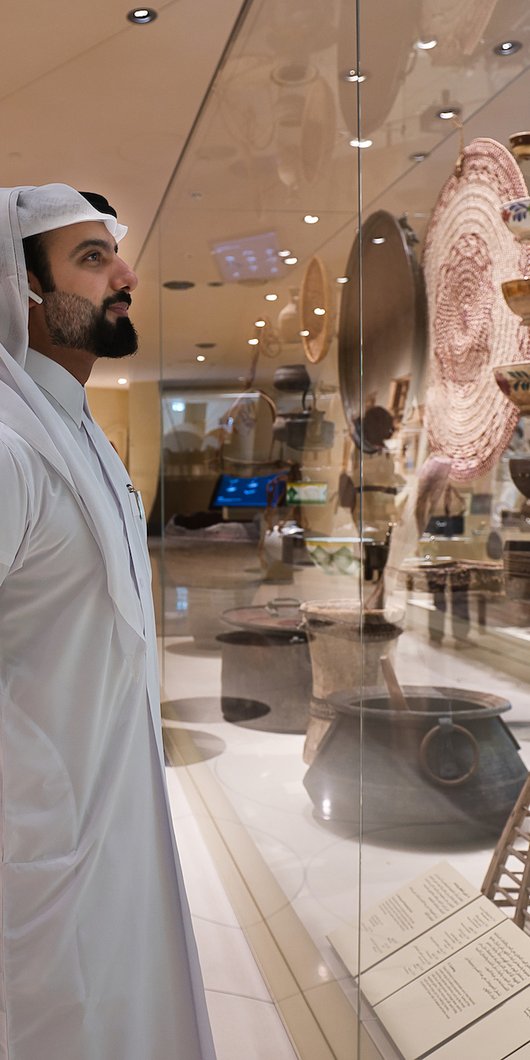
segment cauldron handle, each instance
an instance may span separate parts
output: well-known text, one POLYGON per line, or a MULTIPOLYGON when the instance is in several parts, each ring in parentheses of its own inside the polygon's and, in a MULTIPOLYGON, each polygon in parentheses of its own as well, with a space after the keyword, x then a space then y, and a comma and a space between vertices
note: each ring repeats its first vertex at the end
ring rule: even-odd
POLYGON ((438 723, 425 734, 420 745, 419 752, 420 765, 429 778, 439 785, 453 787, 464 784, 474 775, 478 768, 480 756, 479 747, 476 739, 470 731, 464 727, 453 723, 450 718, 438 718, 438 723), (432 741, 441 736, 445 738, 453 733, 458 733, 466 737, 472 746, 473 759, 470 768, 459 777, 445 778, 434 772, 431 767, 428 760, 428 751, 432 741))

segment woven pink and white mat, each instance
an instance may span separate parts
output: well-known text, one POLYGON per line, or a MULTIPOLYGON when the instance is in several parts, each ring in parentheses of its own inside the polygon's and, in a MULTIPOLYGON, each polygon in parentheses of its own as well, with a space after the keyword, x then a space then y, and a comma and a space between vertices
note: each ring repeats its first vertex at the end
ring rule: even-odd
POLYGON ((530 244, 517 242, 502 221, 500 207, 503 202, 529 195, 521 171, 509 151, 492 139, 478 138, 464 149, 461 168, 448 179, 440 194, 427 230, 423 258, 429 316, 429 383, 426 396, 425 420, 432 452, 452 459, 451 477, 462 481, 474 479, 491 468, 506 448, 518 419, 518 411, 497 387, 492 370, 495 365, 530 360, 530 332, 505 304, 501 288, 502 281, 530 274, 530 244))

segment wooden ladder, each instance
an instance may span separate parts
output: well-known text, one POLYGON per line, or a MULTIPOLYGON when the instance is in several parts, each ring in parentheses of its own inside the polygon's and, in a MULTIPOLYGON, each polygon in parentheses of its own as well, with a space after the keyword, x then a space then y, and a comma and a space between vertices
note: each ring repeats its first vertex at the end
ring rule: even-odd
POLYGON ((530 914, 529 910, 530 898, 530 773, 522 788, 497 844, 481 889, 483 894, 498 906, 503 907, 508 914, 512 916, 515 924, 530 935, 530 914))

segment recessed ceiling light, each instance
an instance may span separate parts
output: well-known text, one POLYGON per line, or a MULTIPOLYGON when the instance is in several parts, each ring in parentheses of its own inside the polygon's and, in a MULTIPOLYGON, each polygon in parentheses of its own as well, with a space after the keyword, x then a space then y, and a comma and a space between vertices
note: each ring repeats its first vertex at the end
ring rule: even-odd
POLYGON ((271 293, 269 293, 264 296, 266 301, 270 301, 272 302, 277 300, 279 295, 271 293))
POLYGON ((179 281, 176 280, 172 281, 168 281, 163 283, 164 287, 170 290, 187 290, 195 286, 194 282, 188 281, 179 281))
POLYGON ((305 329, 299 332, 300 336, 304 337, 308 337, 310 334, 309 330, 305 329))
POLYGON ((211 342, 200 342, 195 344, 195 347, 199 349, 210 349, 215 347, 217 343, 211 342))
POLYGON ((372 244, 379 245, 384 244, 386 240, 385 237, 373 237, 371 240, 372 244))
POLYGON ((294 265, 298 262, 298 258, 294 256, 290 256, 292 257, 285 258, 284 261, 286 265, 294 265))
POLYGON ((201 354, 199 354, 198 356, 197 354, 196 360, 199 362, 205 362, 206 360, 206 359, 205 355, 201 354))
POLYGON ((428 156, 428 152, 416 152, 409 155, 409 160, 414 162, 419 163, 423 162, 428 156))
POLYGON ((117 381, 119 385, 126 385, 128 381, 127 378, 123 377, 119 377, 117 381))
POLYGON ((291 256, 291 251, 287 249, 283 249, 283 250, 278 251, 278 256, 282 258, 285 258, 291 256))
POLYGON ((314 315, 321 316, 325 315, 326 311, 324 308, 320 307, 316 307, 313 311, 314 315))
POLYGON ((366 76, 359 72, 359 73, 354 69, 345 70, 340 76, 342 80, 351 83, 362 83, 366 80, 366 76))
POLYGON ((457 106, 447 106, 438 111, 436 116, 442 120, 449 120, 457 117, 461 114, 461 109, 457 106))
POLYGON ((436 38, 429 39, 421 40, 416 41, 415 45, 416 49, 423 51, 431 50, 436 47, 438 42, 436 38))
POLYGON ((374 142, 370 139, 353 139, 349 141, 351 147, 363 149, 364 148, 369 148, 374 142))
POLYGON ((254 346, 255 345, 259 344, 259 339, 257 338, 252 338, 248 340, 247 339, 247 344, 254 346))
POLYGON ((514 40, 508 40, 500 43, 493 48, 494 53, 501 56, 509 56, 514 54, 522 48, 522 43, 514 40))
POLYGON ((266 321, 262 319, 259 319, 255 321, 255 326, 259 328, 262 328, 266 326, 266 321))
POLYGON ((320 220, 319 216, 316 215, 306 214, 303 219, 305 223, 309 224, 311 225, 316 223, 320 220))
POLYGON ((154 9, 146 8, 137 8, 139 9, 134 9, 128 12, 127 17, 128 20, 136 24, 144 25, 154 21, 157 17, 157 13, 154 9))
POLYGON ((336 278, 336 282, 340 284, 344 284, 347 283, 349 278, 344 276, 342 276, 336 278))

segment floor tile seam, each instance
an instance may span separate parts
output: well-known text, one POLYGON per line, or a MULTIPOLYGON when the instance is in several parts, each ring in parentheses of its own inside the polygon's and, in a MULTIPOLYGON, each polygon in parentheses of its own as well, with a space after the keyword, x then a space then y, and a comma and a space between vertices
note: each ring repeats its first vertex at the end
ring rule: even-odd
POLYGON ((207 997, 210 994, 225 997, 235 998, 244 1001, 248 1001, 266 1006, 277 1011, 277 1004, 271 996, 267 999, 250 994, 243 993, 233 990, 219 989, 205 985, 204 990, 207 997))

